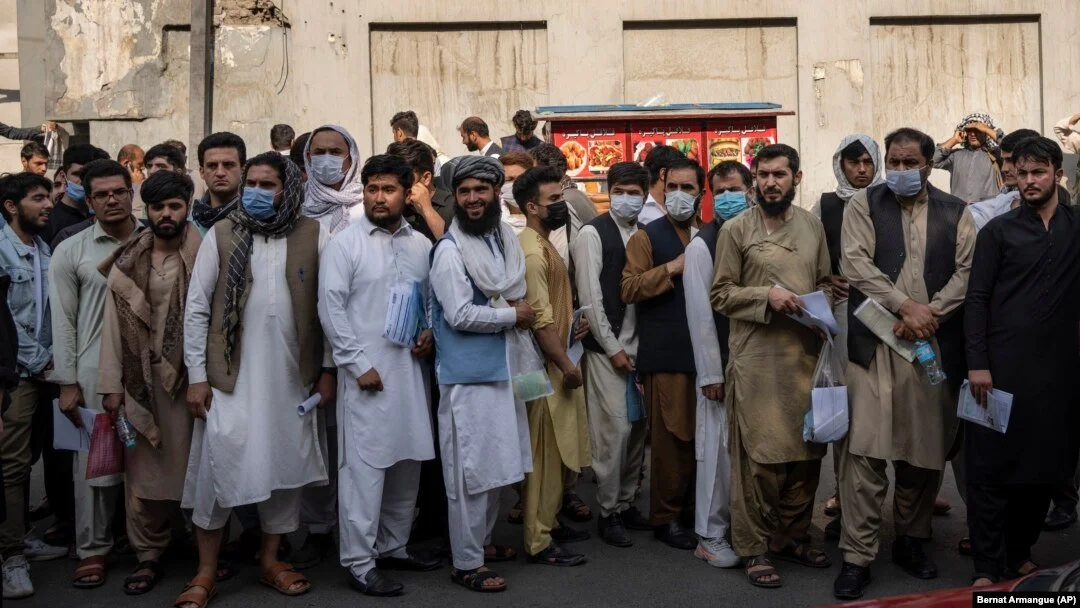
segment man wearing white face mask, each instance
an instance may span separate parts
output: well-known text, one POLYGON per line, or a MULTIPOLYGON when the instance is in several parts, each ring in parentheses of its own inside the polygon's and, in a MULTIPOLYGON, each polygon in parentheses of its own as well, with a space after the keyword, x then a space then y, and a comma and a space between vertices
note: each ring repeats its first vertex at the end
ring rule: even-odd
POLYGON ((642 375, 651 426, 651 461, 650 516, 655 536, 673 548, 691 550, 698 545, 693 533, 684 527, 684 507, 693 494, 696 463, 694 450, 696 389, 694 360, 683 287, 684 250, 696 232, 693 223, 704 188, 705 172, 695 161, 674 158, 667 166, 665 196, 666 216, 653 222, 632 236, 627 242, 626 262, 621 281, 621 297, 624 303, 637 305, 640 344, 636 364, 637 372, 642 375))
POLYGON ((503 166, 506 180, 500 191, 500 199, 502 211, 501 220, 507 223, 513 228, 515 235, 519 234, 525 229, 526 218, 514 198, 512 190, 514 181, 527 170, 536 164, 532 156, 522 152, 510 152, 500 156, 499 160, 503 166))
POLYGON ((626 262, 626 243, 638 230, 638 220, 649 184, 649 171, 636 163, 625 162, 612 165, 607 177, 611 203, 610 211, 583 226, 571 247, 576 264, 576 281, 580 304, 588 307, 585 312, 591 333, 583 342, 586 349, 584 357, 585 384, 592 452, 592 467, 597 479, 597 499, 600 505, 599 533, 603 541, 616 547, 630 547, 633 543, 625 529, 648 530, 652 528, 645 516, 633 505, 644 451, 647 424, 641 398, 635 385, 634 359, 638 349, 636 305, 623 304, 620 293, 621 276, 626 262))
POLYGON ((314 130, 308 141, 304 155, 306 172, 309 177, 305 184, 304 215, 317 219, 333 237, 352 221, 363 216, 363 186, 356 179, 359 172, 359 151, 355 139, 343 128, 337 125, 328 124, 314 130))

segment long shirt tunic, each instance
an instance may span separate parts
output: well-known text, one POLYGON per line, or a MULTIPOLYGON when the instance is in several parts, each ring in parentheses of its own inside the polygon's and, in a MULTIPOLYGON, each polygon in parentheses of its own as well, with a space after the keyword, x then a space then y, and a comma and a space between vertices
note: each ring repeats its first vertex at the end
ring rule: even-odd
MULTIPOLYGON (((943 470, 947 455, 954 441, 956 429, 956 401, 946 382, 932 386, 918 361, 909 362, 887 346, 879 344, 868 369, 852 362, 847 365, 846 376, 851 414, 848 449, 853 454, 880 459, 905 461, 916 467, 943 470)), ((894 284, 874 263, 875 235, 865 189, 853 195, 846 208, 843 225, 841 270, 852 286, 896 315, 907 298, 925 304, 948 315, 964 303, 977 229, 969 212, 964 212, 957 227, 954 275, 931 300, 923 277, 927 243, 927 195, 920 197, 910 209, 901 208, 905 253, 904 263, 894 284)), ((934 338, 931 342, 940 359, 940 351, 934 338)))
POLYGON ((932 162, 935 168, 950 171, 950 193, 968 203, 984 200, 994 196, 1000 192, 1002 185, 1000 170, 992 156, 985 148, 971 149, 962 147, 949 149, 937 146, 932 162))
MULTIPOLYGON (((222 509, 266 501, 274 490, 290 489, 327 482, 327 471, 318 432, 318 417, 323 414, 316 408, 304 417, 297 416, 297 406, 309 396, 312 389, 300 380, 297 325, 285 275, 287 238, 270 239, 255 235, 249 262, 253 278, 241 321, 245 329, 240 335, 242 357, 232 393, 212 388, 212 403, 205 421, 196 419, 183 497, 184 509, 200 505, 200 512, 211 512, 214 500, 222 509)), ((215 230, 206 232, 192 272, 186 307, 185 332, 185 359, 191 384, 207 381, 206 354, 211 305, 219 271, 219 254, 215 230)), ((320 228, 318 248, 321 252, 328 239, 328 232, 320 228)), ((330 353, 325 351, 323 365, 332 365, 330 353)))
POLYGON ((372 468, 385 469, 402 460, 429 460, 434 458, 434 438, 429 407, 430 389, 422 361, 412 356, 410 348, 397 345, 383 336, 388 304, 392 290, 399 287, 411 290, 414 283, 420 284, 422 293, 427 293, 429 241, 405 223, 394 233, 374 225, 362 214, 335 236, 320 257, 319 314, 338 369, 338 441, 341 465, 345 466, 350 459, 358 458, 372 468), (380 375, 384 388, 381 392, 361 391, 356 380, 372 368, 380 375))
POLYGON ((1080 383, 1076 372, 1080 365, 1080 342, 1077 330, 1080 308, 1076 307, 1080 269, 1080 219, 1075 208, 1059 205, 1046 228, 1037 212, 1025 204, 990 222, 978 235, 966 304, 965 329, 969 369, 990 370, 994 388, 1014 395, 1007 432, 1003 434, 974 424, 965 425, 965 451, 969 481, 978 484, 1058 483, 1070 479, 1075 468, 1080 437, 1080 383))
POLYGON ((782 314, 775 314, 768 305, 768 293, 777 284, 799 295, 821 290, 831 298, 830 263, 823 225, 810 212, 792 206, 790 218, 770 234, 766 229, 764 211, 757 205, 724 224, 718 239, 711 297, 713 308, 730 319, 730 358, 727 375, 726 400, 731 412, 731 433, 739 433, 742 444, 753 461, 764 465, 819 459, 825 455, 825 445, 807 443, 802 438, 803 418, 810 404, 811 381, 823 343, 813 331, 782 314))

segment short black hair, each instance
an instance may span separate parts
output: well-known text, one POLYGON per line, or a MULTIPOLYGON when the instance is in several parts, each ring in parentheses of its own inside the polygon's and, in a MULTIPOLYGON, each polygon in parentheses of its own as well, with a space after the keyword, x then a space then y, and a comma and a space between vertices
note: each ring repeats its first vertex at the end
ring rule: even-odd
POLYGON ((639 185, 643 192, 647 192, 649 186, 650 176, 648 170, 638 163, 632 162, 619 162, 611 166, 608 172, 607 178, 607 182, 609 193, 615 185, 639 185))
POLYGON ((894 143, 913 142, 919 144, 920 152, 928 162, 932 162, 936 145, 933 139, 928 134, 913 128, 904 127, 893 131, 885 137, 885 153, 888 154, 888 151, 894 143))
POLYGON ((406 137, 415 138, 418 136, 419 126, 419 121, 415 112, 410 110, 396 112, 390 122, 391 129, 398 129, 402 130, 406 137))
POLYGON ((244 166, 247 162, 246 151, 246 145, 243 139, 234 133, 228 132, 217 132, 206 137, 199 143, 197 151, 197 156, 200 168, 203 166, 205 154, 207 150, 219 148, 233 148, 237 150, 239 158, 239 163, 244 166))
POLYGON ((295 131, 289 124, 275 124, 270 131, 270 138, 272 147, 276 151, 282 150, 291 146, 295 138, 295 131))
POLYGON ((22 148, 20 152, 20 158, 28 161, 34 156, 40 156, 47 159, 50 158, 50 154, 47 148, 41 143, 33 140, 26 143, 22 148))
POLYGON ((51 192, 53 184, 49 179, 35 173, 27 172, 22 172, 0 176, 0 213, 9 223, 12 218, 3 204, 4 201, 12 201, 17 205, 35 189, 44 188, 47 192, 51 192))
POLYGON ((156 158, 164 158, 167 162, 175 167, 179 171, 186 172, 186 159, 183 153, 174 146, 163 143, 152 146, 145 154, 144 157, 144 164, 149 165, 152 160, 156 158))
POLYGON ((489 129, 487 123, 479 117, 473 116, 465 119, 461 125, 461 130, 466 133, 475 133, 481 137, 489 138, 489 129))
POLYGON ((294 139, 293 143, 290 149, 289 155, 289 159, 303 171, 305 167, 304 151, 310 138, 313 134, 312 132, 305 132, 294 139))
POLYGON ((786 144, 780 143, 776 143, 763 147, 755 156, 751 165, 752 170, 756 168, 761 160, 770 160, 783 157, 788 160, 789 167, 793 175, 797 173, 800 169, 800 158, 798 152, 792 147, 786 144))
POLYGON ((245 165, 242 178, 246 180, 247 173, 253 166, 271 166, 277 172, 279 180, 284 184, 286 179, 286 173, 287 169, 285 163, 288 162, 281 154, 275 151, 270 151, 259 154, 248 161, 245 165))
POLYGON ((853 162, 858 160, 864 154, 869 154, 869 152, 866 148, 860 141, 857 140, 852 142, 840 152, 841 159, 853 162))
POLYGON ((1059 144, 1048 138, 1039 136, 1026 138, 1018 142, 1012 152, 1012 160, 1015 164, 1021 160, 1028 160, 1050 164, 1055 172, 1062 168, 1063 154, 1059 144))
POLYGON ((650 150, 643 162, 644 167, 649 171, 650 177, 650 185, 656 184, 660 179, 662 170, 667 169, 669 163, 677 159, 685 158, 684 154, 672 146, 664 145, 659 145, 650 150))
POLYGON ((1018 129, 1004 136, 999 143, 999 148, 1002 152, 1011 153, 1016 147, 1020 141, 1031 138, 1041 137, 1040 133, 1031 129, 1018 129))
POLYGON ((158 171, 148 177, 142 183, 140 187, 140 194, 144 203, 148 206, 175 198, 183 200, 186 204, 190 204, 194 189, 193 181, 186 174, 167 171, 158 171))
POLYGON ((513 182, 513 196, 520 209, 524 210, 528 202, 538 203, 540 185, 552 183, 560 184, 563 176, 555 169, 549 166, 539 166, 528 169, 513 182))
POLYGON ((426 171, 434 175, 434 168, 435 152, 429 145, 412 138, 407 138, 399 142, 390 143, 385 153, 403 159, 418 176, 422 176, 426 171))
POLYGON ((119 176, 123 177, 126 187, 130 189, 132 184, 130 172, 122 165, 118 162, 110 159, 102 159, 89 162, 81 169, 81 182, 86 192, 87 197, 93 196, 93 180, 103 178, 119 176))
POLYGON ((534 132, 539 122, 533 119, 532 114, 528 111, 523 109, 515 112, 512 119, 512 123, 517 131, 523 133, 534 132))
POLYGON ((538 166, 545 166, 555 168, 562 176, 567 171, 567 162, 565 156, 560 148, 550 143, 545 142, 533 148, 529 153, 535 160, 538 166))
POLYGON ((706 173, 703 167, 695 161, 689 159, 685 157, 674 159, 668 163, 666 176, 670 176, 671 172, 676 170, 691 169, 695 169, 696 179, 700 192, 704 192, 706 173))
POLYGON ((186 156, 187 150, 187 146, 182 141, 175 139, 167 139, 161 144, 173 147, 179 150, 182 154, 186 156))
POLYGON ((714 166, 707 174, 707 180, 711 188, 712 180, 716 177, 726 177, 736 172, 741 178, 748 190, 753 185, 753 177, 751 172, 743 163, 736 161, 729 160, 723 161, 714 166))
POLYGON ((66 173, 73 164, 86 165, 96 160, 106 160, 111 158, 107 152, 97 147, 90 144, 76 144, 67 148, 64 152, 62 158, 61 170, 66 173))
POLYGON ((412 187, 414 178, 413 169, 407 161, 399 155, 391 154, 382 154, 369 157, 362 167, 361 174, 361 182, 365 187, 372 177, 379 175, 391 175, 397 177, 399 183, 406 192, 412 187))

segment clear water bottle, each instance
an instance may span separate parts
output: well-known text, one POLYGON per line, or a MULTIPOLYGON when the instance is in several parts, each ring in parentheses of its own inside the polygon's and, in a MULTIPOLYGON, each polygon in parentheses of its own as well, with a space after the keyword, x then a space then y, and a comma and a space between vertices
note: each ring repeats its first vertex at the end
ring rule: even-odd
POLYGON ((126 448, 134 448, 136 444, 136 432, 133 426, 127 418, 123 406, 121 406, 118 413, 115 423, 116 432, 119 438, 126 448))
POLYGON ((933 348, 929 342, 925 340, 917 340, 915 343, 915 352, 918 359, 926 371, 928 379, 932 385, 936 385, 946 380, 946 375, 942 370, 933 348))

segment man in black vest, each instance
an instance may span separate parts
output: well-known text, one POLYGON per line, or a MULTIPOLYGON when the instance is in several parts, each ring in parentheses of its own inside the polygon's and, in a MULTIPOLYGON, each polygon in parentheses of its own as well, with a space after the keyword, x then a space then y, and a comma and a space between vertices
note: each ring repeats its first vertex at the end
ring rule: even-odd
POLYGON ((699 539, 695 556, 715 567, 735 567, 740 561, 726 538, 730 524, 729 499, 731 463, 725 439, 728 431, 726 406, 724 402, 724 365, 728 358, 728 319, 712 310, 710 294, 713 281, 716 244, 721 226, 747 208, 747 193, 752 186, 753 178, 748 168, 738 161, 725 161, 716 165, 707 175, 713 199, 714 220, 702 227, 686 249, 684 285, 688 323, 692 328, 691 337, 697 374, 696 428, 695 441, 697 465, 696 478, 695 530, 699 539))
POLYGON ((963 201, 928 185, 934 146, 932 138, 914 129, 898 129, 885 139, 886 183, 856 193, 848 203, 843 220, 841 270, 850 283, 847 384, 851 411, 851 423, 840 478, 843 511, 841 545, 845 566, 834 583, 834 594, 841 599, 860 598, 871 577, 869 567, 877 553, 882 504, 888 489, 887 462, 893 461, 895 469, 895 537, 892 560, 918 579, 936 578, 938 569, 922 548, 930 537, 935 495, 947 460, 956 440, 956 393, 966 373, 962 310, 974 248, 975 224, 963 201), (910 361, 883 343, 853 314, 868 297, 899 317, 893 331, 901 339, 927 341, 949 381, 932 384, 919 361, 910 361))
POLYGON ((621 297, 625 304, 637 304, 640 345, 636 368, 643 378, 646 402, 651 420, 650 517, 655 536, 674 548, 692 550, 697 544, 693 534, 683 525, 689 523, 689 510, 693 504, 695 461, 694 447, 696 390, 694 361, 682 282, 685 249, 693 235, 692 225, 704 190, 705 172, 696 162, 677 158, 669 164, 666 173, 665 204, 667 214, 639 231, 627 241, 626 262, 621 281, 621 297))
POLYGON ((639 473, 644 456, 647 422, 635 385, 634 362, 638 349, 636 306, 623 304, 620 294, 620 283, 626 260, 626 243, 638 230, 638 216, 643 206, 649 179, 648 170, 634 162, 622 162, 612 166, 607 176, 611 205, 609 212, 587 223, 581 230, 572 247, 579 301, 589 322, 590 334, 583 342, 586 349, 584 360, 586 398, 592 447, 592 468, 597 478, 597 497, 600 507, 598 526, 601 539, 612 546, 628 547, 633 544, 625 529, 650 530, 652 526, 633 504, 637 491, 639 473))

